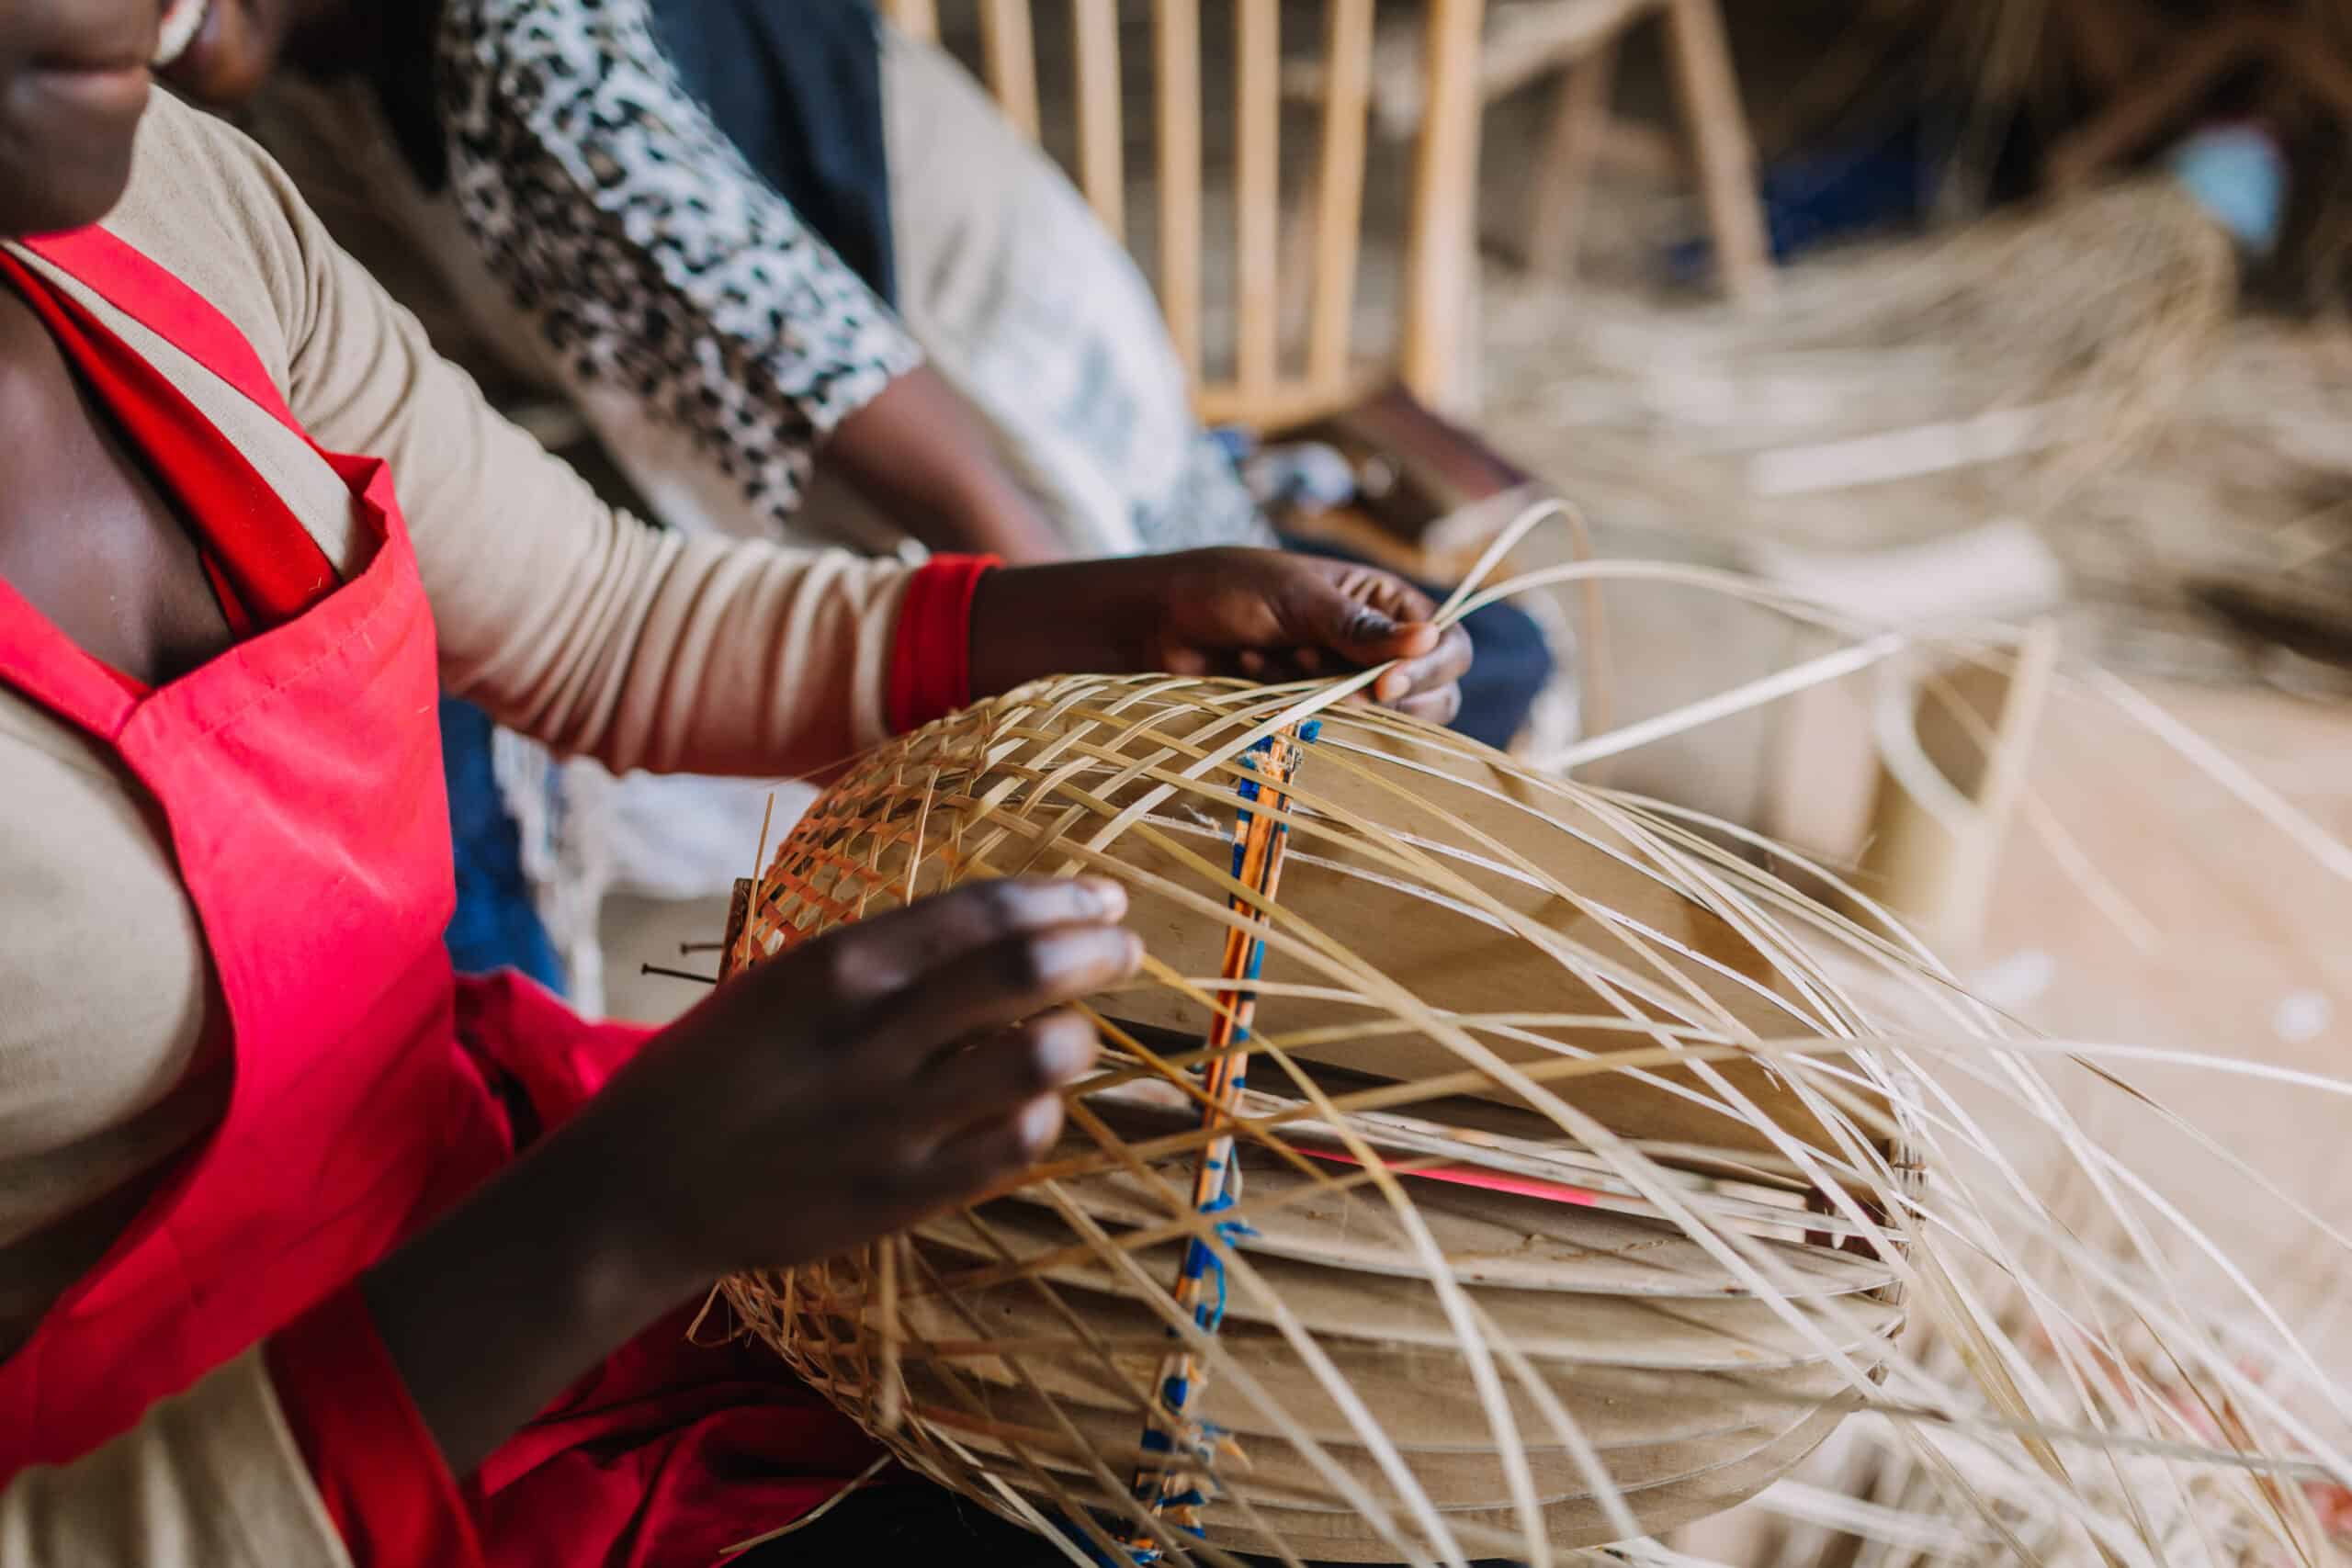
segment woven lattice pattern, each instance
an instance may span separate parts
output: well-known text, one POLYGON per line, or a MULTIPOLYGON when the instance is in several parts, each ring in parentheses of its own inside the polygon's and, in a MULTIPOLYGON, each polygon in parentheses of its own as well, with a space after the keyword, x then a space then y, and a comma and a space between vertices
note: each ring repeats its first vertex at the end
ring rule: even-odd
POLYGON ((812 934, 975 876, 1088 870, 1121 879, 1149 955, 1143 982, 1093 1000, 1111 1051, 1072 1100, 1064 1141, 1021 1185, 852 1258, 729 1282, 739 1316, 919 1470, 1030 1523, 1058 1517, 1110 1560, 1527 1558, 1658 1529, 1747 1497, 1814 1449, 1880 1372, 1899 1325, 1905 1141, 1872 1055, 1833 1048, 1858 1021, 1779 923, 1784 890, 1668 820, 1597 793, 1534 777, 1454 736, 1355 705, 1306 717, 1301 692, 1164 679, 1074 679, 1023 690, 934 726, 868 760, 811 808, 758 882, 735 961, 754 964, 812 934), (1768 1060, 1761 1041, 1809 1043, 1768 1060))

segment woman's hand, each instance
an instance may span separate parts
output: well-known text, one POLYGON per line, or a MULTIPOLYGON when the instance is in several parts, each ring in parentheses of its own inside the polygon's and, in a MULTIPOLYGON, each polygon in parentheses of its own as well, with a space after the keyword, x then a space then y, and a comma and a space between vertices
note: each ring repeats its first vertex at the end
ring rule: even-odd
POLYGON ((1098 1045, 1091 1025, 1066 1004, 1125 978, 1141 961, 1138 939, 1118 926, 1126 900, 1114 883, 1011 879, 971 885, 814 941, 728 985, 648 1046, 582 1113, 460 1208, 370 1273, 363 1288, 388 1349, 454 1471, 461 1474, 571 1381, 646 1325, 729 1270, 819 1260, 882 1235, 1017 1173, 1051 1145, 1061 1125, 1060 1090, 1089 1067, 1098 1045))
POLYGON ((1099 1045, 1091 1022, 1063 1005, 1128 977, 1142 958, 1139 940, 1115 923, 1127 908, 1124 889, 1105 880, 1005 879, 980 882, 828 934, 729 983, 646 1048, 560 1138, 590 1142, 600 1165, 632 1173, 609 1197, 612 1218, 633 1234, 645 1266, 690 1288, 731 1269, 798 1263, 841 1253, 1017 1172, 1053 1143, 1061 1126, 1060 1089, 1090 1067, 1099 1045))
POLYGON ((971 615, 971 679, 974 696, 991 695, 1045 675, 1072 672, 1166 671, 1281 680, 1399 661, 1374 688, 1374 699, 1435 723, 1449 722, 1460 706, 1459 678, 1470 667, 1470 642, 1460 627, 1433 626, 1434 605, 1416 588, 1374 567, 1270 550, 1227 547, 1181 553, 991 571, 978 583, 971 615))

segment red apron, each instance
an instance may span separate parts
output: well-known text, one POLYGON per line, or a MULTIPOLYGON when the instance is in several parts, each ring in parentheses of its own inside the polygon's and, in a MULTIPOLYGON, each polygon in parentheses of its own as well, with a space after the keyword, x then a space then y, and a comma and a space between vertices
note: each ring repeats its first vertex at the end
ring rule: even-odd
MULTIPOLYGON (((266 1337, 335 1291, 512 1157, 514 1134, 501 1093, 519 1089, 542 1125, 568 1116, 643 1036, 641 1031, 583 1022, 525 980, 455 983, 441 936, 454 905, 451 846, 439 752, 435 629, 386 468, 379 461, 321 453, 349 487, 371 558, 312 605, 148 694, 137 694, 0 581, 0 682, 86 733, 136 779, 160 814, 217 976, 210 1047, 232 1053, 233 1085, 222 1122, 180 1164, 128 1231, 0 1368, 0 1484, 23 1466, 76 1458, 129 1428, 147 1407, 266 1337)), ((685 1347, 673 1323, 616 1357, 485 1465, 472 1485, 486 1558, 495 1564, 704 1566, 726 1545, 794 1518, 869 1462, 865 1440, 774 1364, 685 1347)), ((28 246, 300 433, 249 343, 186 286, 111 235, 86 231, 28 246)), ((164 388, 114 411, 150 455, 198 527, 276 504, 223 435, 164 388)), ((116 358, 130 353, 91 316, 75 323, 116 358)))

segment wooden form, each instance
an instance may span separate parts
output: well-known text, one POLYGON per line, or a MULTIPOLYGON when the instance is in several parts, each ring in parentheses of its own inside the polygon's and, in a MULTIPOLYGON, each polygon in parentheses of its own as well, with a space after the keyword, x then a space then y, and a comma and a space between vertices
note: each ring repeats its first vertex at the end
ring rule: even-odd
MULTIPOLYGON (((1234 340, 1212 349, 1204 341, 1204 91, 1200 0, 1148 0, 1159 240, 1155 278, 1163 311, 1204 419, 1272 432, 1336 412, 1396 377, 1432 407, 1455 401, 1474 283, 1482 36, 1486 0, 1422 0, 1422 24, 1405 45, 1418 96, 1430 110, 1419 118, 1395 357, 1385 365, 1357 344, 1355 313, 1375 37, 1374 0, 1326 0, 1317 69, 1325 86, 1304 220, 1312 235, 1283 222, 1281 200, 1282 0, 1234 0, 1234 340), (1302 353, 1285 355, 1281 327, 1285 283, 1304 284, 1307 323, 1302 353)), ((1073 175, 1107 228, 1126 238, 1124 133, 1129 109, 1119 70, 1119 19, 1140 0, 1056 0, 1068 6, 1076 54, 1077 148, 1073 175)), ((1033 0, 967 0, 977 6, 984 80, 1013 123, 1034 138, 1038 129, 1033 0)), ((936 39, 941 22, 938 0, 881 0, 885 17, 912 37, 936 39)))
MULTIPOLYGON (((1577 224, 1597 164, 1622 141, 1609 107, 1620 39, 1633 28, 1649 19, 1662 22, 1667 31, 1681 119, 1727 294, 1747 303, 1770 298, 1773 272, 1756 184, 1753 145, 1716 0, 1494 0, 1469 80, 1482 106, 1550 76, 1558 78, 1537 155, 1529 165, 1524 249, 1531 265, 1564 275, 1573 268, 1577 224)), ((1400 25, 1384 29, 1375 58, 1374 104, 1376 124, 1399 136, 1419 129, 1430 104, 1408 29, 1400 25)), ((1337 77, 1320 63, 1301 63, 1287 75, 1293 93, 1317 99, 1337 89, 1337 77)), ((1643 143, 1646 163, 1661 163, 1654 147, 1643 143)))
POLYGON ((1112 1055, 1074 1091, 1061 1145, 1006 1189, 848 1259, 729 1281, 736 1314, 913 1467, 1015 1518, 1091 1518, 1107 1551, 1125 1536, 1189 1563, 1239 1551, 1327 1562, 1540 1555, 1669 1527, 1747 1498, 1811 1450, 1882 1374, 1905 1314, 1892 1221, 1922 1190, 1901 1101, 1874 1094, 1838 1001, 1792 976, 1752 931, 1778 891, 1736 857, 1683 884, 1669 852, 1612 803, 1396 716, 1242 684, 1153 676, 1046 682, 941 722, 866 760, 805 815, 753 888, 737 946, 754 964, 833 926, 978 875, 1087 870, 1120 879, 1149 955, 1143 982, 1093 999, 1112 1055), (1289 842, 1279 884, 1229 872, 1246 808, 1253 845, 1275 824, 1289 842), (1172 1460, 1199 1485, 1160 1517, 1130 1479, 1172 1460), (1743 1047, 1816 1032, 1821 1078, 1743 1047), (1273 795, 1256 743, 1296 733, 1297 771, 1273 795), (1197 1302, 1170 1288, 1179 1261, 1215 1257, 1214 1283, 1197 1302), (1198 1201, 1204 1153, 1235 1162, 1218 1202, 1198 1201), (1188 1353, 1182 1389, 1166 1386, 1170 1348, 1188 1353), (1235 936, 1265 947, 1238 976, 1235 936), (1248 1061, 1227 1089, 1206 1068, 1248 1061), (1804 1086, 1836 1081, 1860 1090, 1826 1099, 1804 1086), (1246 1032, 1230 997, 1255 998, 1246 1032))
POLYGON ((1798 696, 1781 720, 1766 832, 1832 864, 1860 863, 1860 891, 1895 909, 1934 942, 1962 949, 1976 938, 2015 806, 2017 784, 2029 759, 2055 655, 2055 633, 2037 624, 2061 607, 2067 591, 2064 568, 2031 526, 2011 518, 1916 546, 1859 554, 1826 553, 1758 546, 1754 563, 1762 577, 1860 626, 1929 628, 2036 625, 2017 649, 1986 648, 1980 662, 1938 654, 1929 643, 1908 658, 1798 696))
POLYGON ((1879 685, 1874 715, 1880 776, 1857 885, 1943 951, 1964 952, 1978 941, 2055 665, 2058 642, 2054 622, 2035 625, 2014 652, 1910 674, 1891 667, 1879 685))

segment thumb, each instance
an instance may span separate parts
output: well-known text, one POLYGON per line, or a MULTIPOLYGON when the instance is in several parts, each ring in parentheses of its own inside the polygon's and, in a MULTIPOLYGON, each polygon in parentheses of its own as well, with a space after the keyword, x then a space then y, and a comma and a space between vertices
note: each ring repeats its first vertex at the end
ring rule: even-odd
POLYGON ((1413 615, 1411 605, 1383 604, 1379 596, 1366 597, 1329 580, 1315 579, 1305 621, 1315 640, 1361 666, 1423 656, 1435 648, 1441 636, 1438 627, 1413 615))

